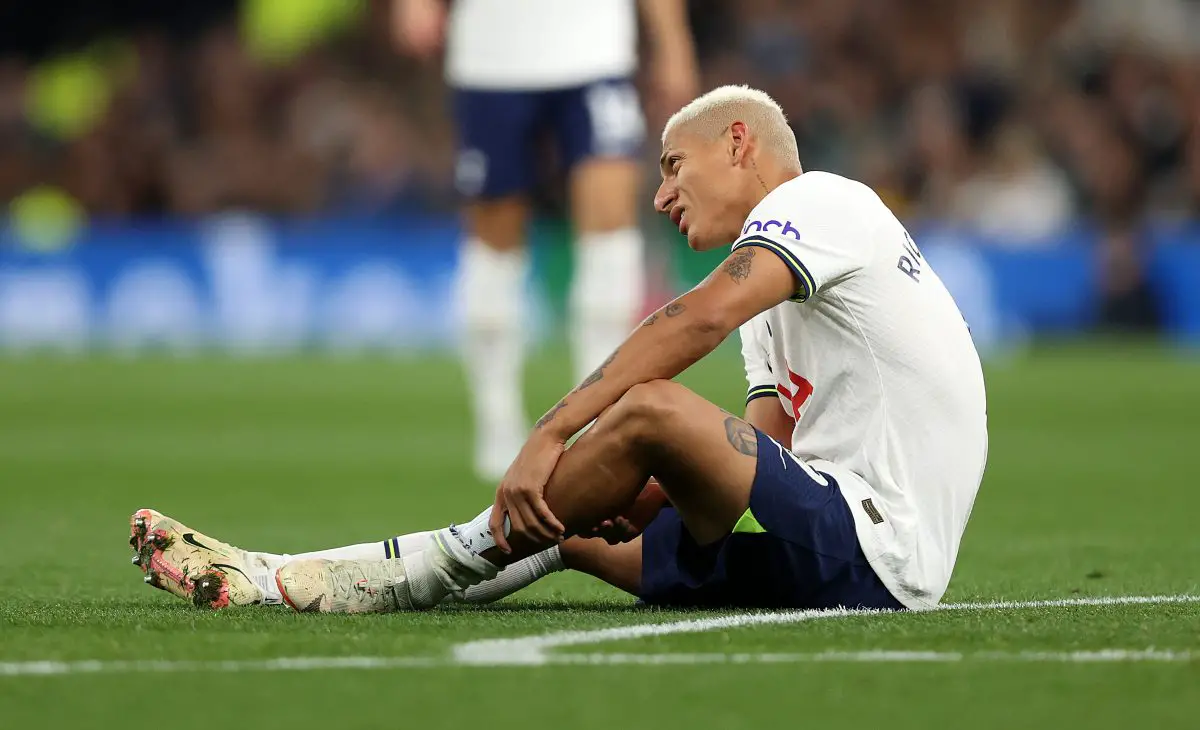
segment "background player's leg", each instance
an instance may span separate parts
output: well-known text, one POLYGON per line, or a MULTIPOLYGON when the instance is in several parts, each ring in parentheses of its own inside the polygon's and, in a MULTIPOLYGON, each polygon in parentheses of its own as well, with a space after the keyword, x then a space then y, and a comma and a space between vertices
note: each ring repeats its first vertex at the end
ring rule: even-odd
POLYGON ((576 238, 574 279, 572 283, 570 328, 577 379, 581 379, 599 364, 625 339, 641 311, 645 287, 643 238, 637 226, 637 206, 640 184, 638 158, 642 150, 645 127, 636 90, 627 79, 601 81, 584 87, 559 92, 550 113, 569 173, 570 203, 576 238))
POLYGON ((499 480, 519 450, 528 427, 524 413, 521 383, 524 360, 524 296, 527 271, 527 256, 524 243, 528 206, 523 198, 512 196, 501 199, 471 202, 466 206, 465 219, 468 236, 462 251, 456 285, 456 294, 463 317, 462 359, 471 394, 476 427, 475 465, 479 476, 489 480, 499 480))
POLYGON ((637 165, 628 160, 595 158, 580 163, 572 170, 570 184, 572 214, 577 235, 574 272, 571 290, 571 338, 577 382, 602 363, 628 335, 641 311, 645 293, 644 242, 636 223, 635 209, 639 178, 637 165))
POLYGON ((455 95, 455 111, 460 146, 456 168, 456 187, 469 200, 464 208, 465 241, 462 247, 454 295, 462 316, 462 356, 476 424, 475 465, 480 477, 498 481, 519 450, 527 427, 523 406, 521 383, 524 355, 524 296, 527 271, 526 234, 529 206, 525 194, 533 179, 531 132, 537 121, 537 100, 531 94, 459 90, 455 95))

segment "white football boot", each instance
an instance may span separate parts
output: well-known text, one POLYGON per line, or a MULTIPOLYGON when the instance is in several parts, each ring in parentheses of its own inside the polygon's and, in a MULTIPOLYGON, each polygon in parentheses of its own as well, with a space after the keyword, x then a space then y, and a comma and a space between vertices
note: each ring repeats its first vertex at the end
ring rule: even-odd
POLYGON ((135 553, 132 561, 145 575, 145 583, 189 601, 198 607, 212 609, 268 603, 279 603, 269 579, 274 569, 261 554, 247 552, 193 530, 175 520, 150 509, 142 509, 132 514, 130 544, 135 553))
POLYGON ((300 612, 339 613, 380 613, 413 610, 403 558, 379 560, 334 560, 312 559, 290 561, 277 570, 275 577, 277 588, 285 603, 300 612))

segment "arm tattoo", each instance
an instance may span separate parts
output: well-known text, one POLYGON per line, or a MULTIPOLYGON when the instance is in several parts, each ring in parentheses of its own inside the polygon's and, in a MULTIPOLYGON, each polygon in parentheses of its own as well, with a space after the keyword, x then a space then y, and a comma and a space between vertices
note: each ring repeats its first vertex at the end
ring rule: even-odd
POLYGON ((671 318, 675 317, 682 313, 686 310, 686 305, 678 302, 672 302, 662 310, 653 313, 642 322, 642 326, 650 326, 654 324, 658 321, 660 314, 665 314, 666 317, 671 318))
POLYGON ((620 348, 618 348, 595 370, 584 379, 575 389, 576 393, 594 384, 603 378, 603 373, 606 367, 612 364, 615 359, 620 348))
POLYGON ((732 254, 722 266, 723 271, 728 274, 733 281, 739 284, 747 278, 750 274, 752 262, 755 252, 753 247, 743 247, 732 254))
POLYGON ((758 456, 758 445, 757 434, 754 428, 744 421, 735 417, 731 416, 725 419, 724 424, 726 435, 729 442, 739 453, 749 456, 758 456))
POLYGON ((566 399, 561 400, 535 423, 535 429, 541 429, 552 421, 553 421, 559 411, 567 405, 566 399))

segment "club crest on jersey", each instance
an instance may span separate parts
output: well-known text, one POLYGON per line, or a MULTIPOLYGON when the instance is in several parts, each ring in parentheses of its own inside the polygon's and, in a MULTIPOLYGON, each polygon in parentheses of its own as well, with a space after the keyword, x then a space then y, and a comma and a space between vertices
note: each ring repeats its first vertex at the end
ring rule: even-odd
POLYGON ((765 233, 769 232, 773 229, 779 229, 779 234, 790 236, 797 240, 801 240, 799 232, 790 221, 781 221, 772 219, 764 221, 748 221, 745 225, 742 231, 742 235, 745 235, 751 231, 765 233))

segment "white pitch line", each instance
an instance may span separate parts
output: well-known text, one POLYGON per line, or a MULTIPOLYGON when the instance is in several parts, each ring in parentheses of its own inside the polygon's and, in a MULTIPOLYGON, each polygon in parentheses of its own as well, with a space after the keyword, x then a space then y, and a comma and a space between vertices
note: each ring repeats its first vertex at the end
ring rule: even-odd
MULTIPOLYGON (((380 670, 464 666, 575 665, 734 664, 841 662, 949 662, 972 661, 1001 662, 1200 662, 1200 656, 1187 651, 1113 649, 1072 652, 983 652, 967 654, 952 652, 873 650, 853 652, 784 653, 668 653, 648 654, 552 653, 551 649, 681 633, 693 633, 759 625, 785 624, 824 619, 870 615, 877 611, 837 609, 833 610, 748 613, 672 622, 633 625, 586 631, 561 632, 516 638, 473 641, 455 646, 448 657, 382 657, 378 656, 300 657, 253 660, 178 661, 34 661, 0 662, 0 677, 50 676, 86 674, 207 672, 220 673, 340 670, 380 670)), ((1200 603, 1200 595, 1083 598, 1034 601, 949 604, 938 607, 935 611, 1003 610, 1099 606, 1200 603)))
MULTIPOLYGON (((562 632, 516 638, 473 641, 453 647, 453 656, 456 663, 468 665, 534 665, 550 663, 549 649, 686 633, 696 633, 758 625, 775 625, 834 618, 871 615, 880 612, 869 610, 827 609, 759 613, 747 613, 663 623, 633 625, 594 630, 562 632)), ((1159 595, 1060 599, 1029 601, 1007 601, 980 603, 943 604, 932 611, 1008 610, 1047 608, 1186 603, 1200 602, 1200 596, 1186 595, 1159 595)))
POLYGON ((666 653, 644 654, 627 653, 553 654, 548 657, 548 664, 587 665, 667 665, 851 663, 948 663, 973 662, 1050 663, 1133 663, 1137 662, 1184 663, 1200 660, 1200 656, 1189 651, 1157 650, 1106 649, 1093 651, 1055 652, 1003 652, 997 651, 966 653, 952 652, 888 650, 832 651, 809 653, 666 653))
POLYGON ((408 668, 423 668, 447 664, 433 657, 373 657, 369 656, 315 657, 278 658, 263 660, 162 661, 46 661, 0 662, 0 676, 46 676, 84 674, 207 672, 219 673, 334 670, 374 670, 408 668))
MULTIPOLYGON (((1179 663, 1200 662, 1200 655, 1187 650, 1123 649, 1065 652, 977 652, 973 653, 874 649, 859 651, 830 651, 810 653, 559 653, 547 655, 541 665, 635 666, 848 663, 944 663, 978 662, 995 663, 1179 663)), ((87 661, 67 662, 45 661, 0 663, 0 677, 56 676, 88 674, 297 672, 345 670, 389 670, 465 666, 450 659, 414 657, 352 657, 303 657, 242 661, 87 661)), ((475 667, 496 665, 470 664, 475 667)))

